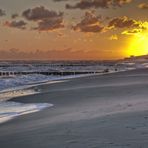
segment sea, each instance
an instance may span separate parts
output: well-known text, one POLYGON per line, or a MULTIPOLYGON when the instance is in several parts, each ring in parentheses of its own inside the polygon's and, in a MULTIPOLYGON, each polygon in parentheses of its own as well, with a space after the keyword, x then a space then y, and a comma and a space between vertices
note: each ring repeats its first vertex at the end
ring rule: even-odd
POLYGON ((39 89, 35 89, 37 85, 42 85, 46 83, 55 83, 78 77, 82 77, 90 75, 98 75, 106 73, 116 72, 121 71, 133 69, 142 66, 141 62, 140 64, 122 61, 0 61, 0 124, 15 118, 22 115, 40 111, 44 109, 49 108, 54 106, 54 104, 44 103, 23 103, 11 101, 12 98, 16 98, 17 97, 30 95, 34 94, 41 93, 39 89))

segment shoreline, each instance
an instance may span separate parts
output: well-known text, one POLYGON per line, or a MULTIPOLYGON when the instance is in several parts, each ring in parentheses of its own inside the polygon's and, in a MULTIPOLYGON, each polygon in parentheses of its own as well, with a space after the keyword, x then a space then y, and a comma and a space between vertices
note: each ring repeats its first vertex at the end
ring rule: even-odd
MULTIPOLYGON (((83 75, 71 76, 72 75, 64 77, 63 77, 58 79, 45 81, 46 82, 37 82, 35 83, 22 86, 15 87, 14 89, 10 88, 12 89, 1 90, 0 92, 0 99, 1 99, 0 101, 8 101, 14 98, 19 97, 31 95, 40 93, 40 90, 35 90, 36 87, 44 85, 48 85, 56 83, 59 83, 71 80, 71 79, 80 78, 92 76, 96 76, 101 75, 99 76, 107 74, 118 73, 116 72, 109 72, 111 73, 107 73, 93 74, 87 74, 83 75), (8 93, 8 97, 5 98, 7 99, 3 99, 1 96, 2 95, 4 95, 5 97, 5 93, 6 95, 6 97, 8 93), (27 94, 26 92, 25 94, 23 93, 27 91, 33 91, 27 94), (15 95, 13 97, 12 96, 10 97, 9 98, 9 94, 11 94, 15 95), (16 93, 16 95, 13 94, 14 93, 16 93)), ((121 72, 120 70, 119 72, 121 72)))
POLYGON ((10 90, 5 90, 0 92, 0 97, 1 101, 0 108, 0 124, 3 124, 18 117, 26 114, 30 114, 36 112, 42 111, 44 109, 49 108, 54 106, 54 104, 48 103, 29 103, 25 104, 23 103, 12 101, 13 98, 19 98, 24 96, 28 97, 26 96, 32 95, 39 94, 41 93, 39 89, 37 87, 44 85, 49 85, 57 83, 65 82, 71 79, 75 78, 79 78, 89 76, 92 76, 92 74, 90 75, 91 74, 87 75, 79 75, 74 77, 70 76, 64 78, 57 80, 59 79, 43 82, 35 83, 25 86, 18 87, 10 90), (2 109, 5 104, 7 108, 8 106, 8 112, 6 109, 2 109), (12 112, 14 109, 14 103, 15 105, 16 110, 14 113, 12 112), (26 105, 26 109, 22 111, 22 110, 23 109, 21 108, 26 105), (33 105, 32 108, 28 108, 31 105, 33 105), (21 107, 19 106, 23 106, 21 107), (28 107, 27 106, 28 104, 28 107), (12 111, 9 111, 10 110, 12 111))
POLYGON ((59 75, 59 78, 51 79, 52 80, 47 80, 44 82, 45 81, 41 82, 43 81, 39 82, 36 82, 31 84, 23 85, 25 86, 20 86, 16 87, 13 89, 9 88, 11 89, 2 90, 1 89, 0 94, 3 93, 12 92, 10 91, 24 90, 38 86, 43 85, 49 84, 58 83, 65 81, 67 81, 71 79, 80 78, 92 76, 99 76, 111 74, 115 73, 119 73, 122 72, 136 70, 134 69, 129 69, 127 70, 113 71, 105 73, 104 72, 100 73, 88 74, 76 75, 62 76, 60 77, 59 75))
POLYGON ((148 108, 147 110, 148 102, 147 96, 148 96, 147 88, 148 82, 148 69, 137 69, 137 70, 115 73, 110 75, 92 76, 74 79, 60 83, 57 83, 49 85, 43 85, 37 86, 43 93, 14 98, 10 100, 12 101, 24 103, 49 103, 54 104, 54 106, 38 112, 20 116, 3 124, 0 125, 0 146, 7 148, 17 148, 21 147, 36 148, 66 148, 64 147, 73 148, 83 148, 81 147, 90 148, 116 148, 114 147, 123 148, 147 148, 148 140, 147 142, 148 128, 148 108), (102 112, 103 116, 99 116, 102 112))
MULTIPOLYGON (((59 83, 70 81, 70 80, 80 78, 80 79, 83 78, 87 77, 100 76, 108 75, 116 73, 124 72, 126 71, 115 71, 113 72, 97 74, 78 75, 73 77, 74 76, 66 76, 65 78, 61 78, 58 80, 49 81, 45 82, 40 82, 35 84, 31 84, 26 86, 19 87, 8 91, 2 91, 0 94, 0 99, 2 94, 4 99, 0 100, 3 102, 4 101, 12 102, 12 106, 15 102, 21 103, 22 101, 20 100, 16 102, 12 100, 16 98, 18 99, 22 97, 26 97, 31 95, 32 96, 38 94, 42 94, 42 92, 39 88, 41 85, 41 87, 44 86, 59 83), (5 95, 5 99, 4 97, 5 95)), ((0 124, 4 123, 8 121, 23 115, 25 115, 21 113, 23 112, 18 112, 17 115, 13 115, 9 117, 9 115, 8 113, 8 117, 6 116, 7 119, 6 120, 4 119, 0 115, 1 120, 2 120, 0 124)), ((33 109, 33 110, 28 112, 28 109, 26 109, 26 114, 29 114, 34 112, 38 112, 44 109, 48 108, 48 106, 51 107, 55 105, 50 103, 44 107, 40 109, 40 107, 38 108, 33 109)), ((40 103, 36 104, 34 102, 34 105, 42 105, 41 106, 46 103, 44 102, 41 104, 40 103)), ((30 105, 30 103, 26 103, 29 105, 30 105)), ((25 106, 26 102, 25 105, 23 102, 22 106, 24 104, 25 106)), ((103 114, 99 116, 103 116, 103 114)), ((33 104, 32 102, 31 104, 33 104)))

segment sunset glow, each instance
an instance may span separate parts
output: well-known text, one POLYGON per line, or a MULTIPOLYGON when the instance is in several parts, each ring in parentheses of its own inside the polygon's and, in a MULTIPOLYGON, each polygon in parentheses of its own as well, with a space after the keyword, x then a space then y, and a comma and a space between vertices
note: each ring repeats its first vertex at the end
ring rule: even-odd
POLYGON ((148 32, 146 31, 144 32, 138 33, 133 36, 131 40, 129 40, 129 46, 127 51, 127 55, 131 56, 132 55, 137 56, 141 55, 145 55, 148 54, 148 32))

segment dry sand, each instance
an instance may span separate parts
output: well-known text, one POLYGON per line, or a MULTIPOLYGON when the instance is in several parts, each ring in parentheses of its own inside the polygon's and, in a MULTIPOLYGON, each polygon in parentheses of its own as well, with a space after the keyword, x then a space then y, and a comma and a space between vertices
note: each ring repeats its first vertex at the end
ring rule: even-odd
POLYGON ((148 148, 148 69, 138 69, 140 70, 135 70, 99 76, 91 76, 80 78, 72 79, 68 81, 54 84, 50 84, 37 86, 43 93, 11 99, 15 101, 26 103, 49 103, 54 104, 54 107, 46 109, 40 112, 24 115, 7 122, 0 125, 0 148, 73 148, 148 148))

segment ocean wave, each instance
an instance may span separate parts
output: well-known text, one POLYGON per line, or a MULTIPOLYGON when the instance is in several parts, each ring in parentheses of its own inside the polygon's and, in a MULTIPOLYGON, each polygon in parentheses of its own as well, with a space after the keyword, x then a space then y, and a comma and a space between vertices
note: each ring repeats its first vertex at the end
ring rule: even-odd
POLYGON ((5 122, 21 115, 27 114, 40 111, 46 108, 54 106, 52 105, 54 104, 44 103, 29 103, 27 104, 15 102, 9 101, 3 101, 5 102, 0 102, 0 123, 4 123, 5 122))

